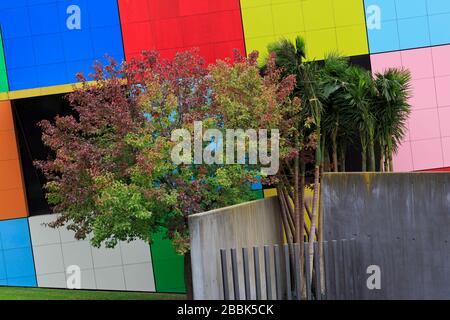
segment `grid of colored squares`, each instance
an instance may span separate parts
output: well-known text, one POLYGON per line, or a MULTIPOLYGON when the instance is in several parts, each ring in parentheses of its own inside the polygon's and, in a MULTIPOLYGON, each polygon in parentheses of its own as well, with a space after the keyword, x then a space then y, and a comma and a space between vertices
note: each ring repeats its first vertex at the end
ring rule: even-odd
POLYGON ((107 54, 122 62, 124 56, 123 51, 121 30, 117 0, 78 0, 18 1, 0 0, 0 21, 10 90, 17 90, 51 86, 76 82, 76 74, 81 71, 88 75, 94 60, 102 58, 107 54))
POLYGON ((154 244, 150 247, 144 241, 120 242, 114 249, 96 248, 90 245, 89 238, 85 240, 75 240, 73 232, 63 228, 59 229, 48 228, 45 224, 55 220, 57 215, 45 215, 34 217, 0 221, 0 286, 9 286, 55 288, 67 289, 74 285, 79 289, 131 291, 185 293, 183 275, 183 257, 176 255, 170 243, 164 240, 162 235, 156 235, 154 244), (79 272, 79 284, 75 275, 79 272))
POLYGON ((370 51, 372 53, 377 53, 425 47, 439 45, 450 44, 450 1, 446 0, 365 0, 367 16, 367 23, 370 51))
POLYGON ((306 51, 308 60, 322 60, 328 52, 338 52, 343 55, 350 56, 368 54, 367 38, 363 2, 359 0, 241 0, 242 14, 247 52, 258 50, 264 56, 267 51, 267 45, 282 38, 292 39, 301 34, 307 43, 306 51))
POLYGON ((408 123, 408 132, 405 140, 401 146, 394 163, 396 171, 413 171, 446 167, 450 166, 450 60, 450 45, 447 45, 371 55, 372 68, 375 73, 393 67, 410 69, 412 76, 411 100, 412 110, 408 123))

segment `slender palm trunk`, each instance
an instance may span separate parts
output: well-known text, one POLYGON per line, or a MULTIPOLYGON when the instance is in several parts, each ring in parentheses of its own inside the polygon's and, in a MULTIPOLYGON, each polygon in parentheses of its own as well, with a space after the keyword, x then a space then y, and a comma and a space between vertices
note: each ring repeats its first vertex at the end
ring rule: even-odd
POLYGON ((341 143, 340 148, 340 160, 341 172, 346 172, 346 147, 344 143, 341 143))
POLYGON ((334 172, 339 172, 338 154, 337 137, 337 131, 336 131, 332 133, 332 156, 333 166, 334 172))
POLYGON ((374 142, 373 138, 370 138, 369 145, 369 170, 370 172, 374 172, 376 171, 376 167, 375 150, 374 142))
MULTIPOLYGON (((300 230, 302 227, 300 224, 300 218, 302 210, 302 203, 298 201, 300 201, 300 188, 299 184, 300 176, 300 159, 299 155, 296 155, 294 162, 294 197, 293 202, 294 200, 295 216, 295 243, 300 243, 300 230)), ((298 152, 300 152, 299 140, 296 136, 296 147, 298 152)))

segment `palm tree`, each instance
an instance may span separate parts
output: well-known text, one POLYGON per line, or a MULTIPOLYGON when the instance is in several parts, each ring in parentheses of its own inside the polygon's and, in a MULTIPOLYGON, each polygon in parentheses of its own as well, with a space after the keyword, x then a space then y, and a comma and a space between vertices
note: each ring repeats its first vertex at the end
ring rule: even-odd
POLYGON ((359 135, 362 149, 362 171, 376 171, 375 146, 375 130, 376 120, 373 100, 376 94, 375 85, 371 73, 358 67, 353 66, 347 69, 347 74, 349 81, 346 87, 346 91, 345 98, 347 102, 347 106, 345 109, 346 116, 354 125, 359 135), (367 168, 367 163, 370 166, 367 168))
POLYGON ((376 134, 381 153, 380 162, 380 170, 389 172, 394 170, 393 165, 393 155, 397 150, 406 133, 406 123, 411 111, 411 107, 408 102, 410 95, 410 86, 411 76, 409 70, 389 69, 382 73, 375 73, 375 86, 377 91, 377 95, 375 99, 376 113, 377 117, 376 134))
MULTIPOLYGON (((336 54, 332 53, 327 56, 324 62, 321 74, 321 99, 324 107, 323 120, 323 131, 326 138, 331 143, 332 155, 332 159, 334 172, 338 172, 340 167, 345 172, 345 158, 346 146, 350 141, 353 134, 351 124, 345 116, 346 114, 342 112, 345 107, 346 102, 344 96, 346 92, 345 90, 347 83, 347 71, 349 67, 349 60, 336 54)), ((328 149, 327 143, 324 149, 328 149)))

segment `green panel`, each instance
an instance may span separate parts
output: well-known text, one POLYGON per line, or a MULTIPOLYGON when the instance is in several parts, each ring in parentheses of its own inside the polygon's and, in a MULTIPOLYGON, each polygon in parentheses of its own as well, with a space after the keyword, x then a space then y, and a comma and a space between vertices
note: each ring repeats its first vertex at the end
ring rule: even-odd
POLYGON ((256 190, 251 192, 253 192, 253 193, 256 197, 256 199, 264 199, 264 194, 263 190, 256 190))
POLYGON ((164 238, 166 232, 153 235, 153 244, 151 245, 153 269, 155 278, 156 291, 162 293, 186 293, 184 281, 184 257, 177 254, 170 240, 164 238))
POLYGON ((8 85, 7 75, 6 70, 5 58, 4 54, 3 43, 1 35, 1 31, 0 33, 0 92, 6 92, 9 90, 8 85))

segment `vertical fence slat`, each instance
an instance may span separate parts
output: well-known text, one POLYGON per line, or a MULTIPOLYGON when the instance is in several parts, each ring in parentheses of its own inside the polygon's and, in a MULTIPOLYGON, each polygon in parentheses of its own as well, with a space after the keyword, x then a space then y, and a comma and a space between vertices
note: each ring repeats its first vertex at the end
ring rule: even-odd
POLYGON ((292 300, 291 277, 291 267, 290 254, 289 245, 284 245, 284 258, 285 268, 286 288, 286 294, 287 300, 292 300))
POLYGON ((340 278, 339 265, 339 255, 340 257, 338 243, 336 240, 332 240, 333 257, 334 271, 334 275, 335 299, 338 300, 340 299, 340 281, 339 276, 340 278))
POLYGON ((307 243, 304 244, 305 264, 305 270, 306 278, 305 276, 306 282, 306 295, 307 300, 311 300, 311 284, 310 265, 309 248, 309 244, 307 243))
POLYGON ((242 249, 243 261, 244 277, 245 293, 245 299, 247 300, 251 300, 250 278, 249 267, 249 261, 248 252, 248 248, 244 248, 242 249))
POLYGON ((341 242, 341 248, 340 252, 341 256, 341 263, 342 269, 341 274, 342 272, 343 285, 341 286, 343 295, 341 299, 345 299, 344 300, 348 299, 350 292, 349 294, 349 289, 350 285, 348 277, 348 271, 349 267, 347 263, 347 253, 348 241, 344 238, 341 242))
POLYGON ((265 270, 266 290, 266 296, 267 300, 272 300, 272 287, 271 276, 270 257, 270 247, 265 245, 264 250, 264 254, 265 270))
POLYGON ((358 273, 356 260, 357 258, 356 253, 357 255, 356 240, 352 239, 350 244, 351 244, 352 269, 353 287, 353 291, 354 297, 353 295, 352 299, 358 299, 359 297, 359 288, 358 283, 359 285, 358 277, 358 273))
POLYGON ((254 247, 253 249, 254 259, 255 280, 256 292, 256 298, 257 300, 261 300, 262 299, 261 292, 261 281, 260 266, 259 251, 258 247, 254 247))
POLYGON ((324 258, 325 274, 323 275, 325 278, 325 293, 323 297, 321 297, 325 300, 328 300, 329 298, 329 293, 331 284, 330 283, 330 269, 331 269, 329 264, 330 262, 330 253, 328 245, 328 241, 325 241, 324 244, 324 258))
POLYGON ((277 245, 275 245, 274 248, 275 268, 275 272, 276 290, 276 298, 277 300, 281 300, 283 299, 282 292, 282 281, 281 268, 281 264, 280 247, 277 245))
POLYGON ((301 301, 302 295, 302 283, 301 279, 302 275, 301 273, 300 258, 300 245, 295 243, 294 248, 294 260, 295 258, 294 264, 295 268, 294 272, 295 284, 296 299, 301 301))
POLYGON ((316 288, 315 286, 316 295, 315 295, 317 300, 321 300, 322 296, 321 283, 321 276, 320 263, 319 246, 318 242, 314 242, 314 262, 315 278, 316 288))
POLYGON ((229 290, 228 275, 227 264, 226 251, 225 249, 221 249, 220 252, 221 259, 222 277, 223 286, 224 300, 230 300, 229 295, 229 290))
POLYGON ((239 273, 237 265, 237 253, 235 248, 231 250, 232 272, 233 279, 234 297, 235 300, 240 300, 240 296, 239 279, 239 273))

